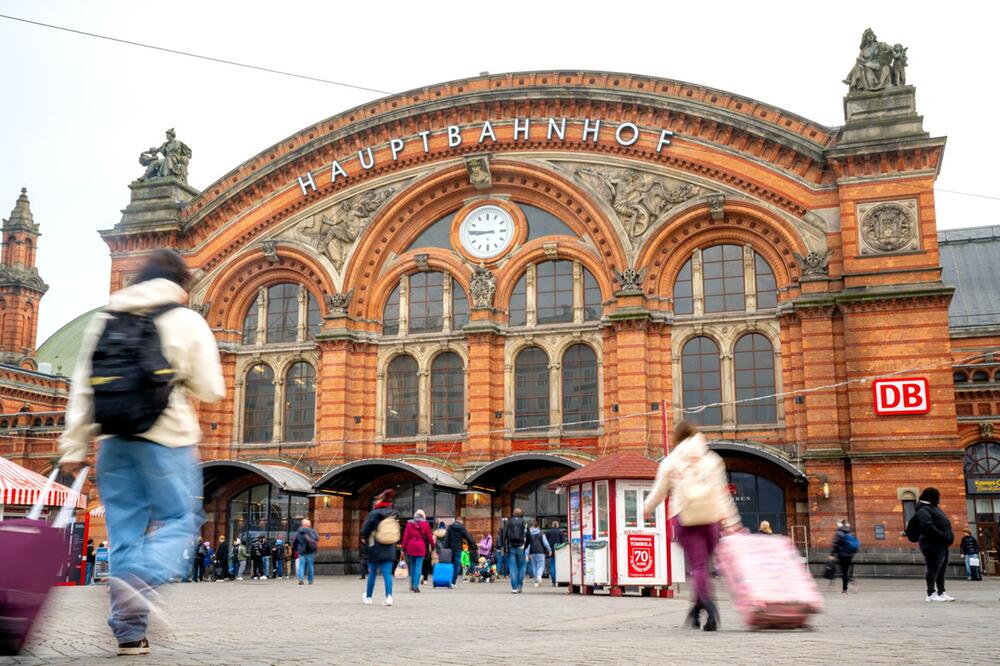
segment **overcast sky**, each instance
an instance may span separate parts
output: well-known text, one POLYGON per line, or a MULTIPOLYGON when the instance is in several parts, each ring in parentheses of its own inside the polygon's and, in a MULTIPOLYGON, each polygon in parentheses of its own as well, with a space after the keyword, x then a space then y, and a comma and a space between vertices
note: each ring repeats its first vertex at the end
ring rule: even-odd
MULTIPOLYGON (((862 31, 871 25, 880 40, 909 46, 908 82, 916 85, 918 108, 931 135, 949 137, 936 201, 940 229, 1000 223, 1000 200, 940 192, 945 189, 1000 197, 992 159, 1000 152, 1000 138, 992 125, 999 105, 996 4, 885 2, 838 2, 811 13, 809 2, 643 3, 453 2, 210 2, 100 2, 0 0, 0 13, 151 44, 395 92, 477 74, 554 68, 623 71, 685 80, 750 96, 830 126, 842 124, 843 79, 854 62, 862 31)), ((22 186, 28 188, 36 221, 41 225, 38 267, 51 288, 42 303, 38 344, 67 321, 106 301, 110 263, 107 249, 96 231, 116 224, 129 200, 128 183, 143 172, 136 160, 141 149, 162 143, 164 130, 172 126, 193 151, 189 183, 203 188, 243 161, 309 124, 381 95, 201 61, 0 19, 0 215, 7 217, 22 186)))

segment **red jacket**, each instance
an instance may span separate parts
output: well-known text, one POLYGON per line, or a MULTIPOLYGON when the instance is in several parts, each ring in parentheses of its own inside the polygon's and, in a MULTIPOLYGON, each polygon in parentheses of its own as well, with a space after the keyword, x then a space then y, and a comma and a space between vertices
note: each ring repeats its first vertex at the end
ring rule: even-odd
POLYGON ((429 523, 425 520, 411 519, 406 523, 402 537, 401 546, 404 554, 410 556, 423 557, 427 556, 428 548, 428 542, 433 547, 434 539, 429 523))

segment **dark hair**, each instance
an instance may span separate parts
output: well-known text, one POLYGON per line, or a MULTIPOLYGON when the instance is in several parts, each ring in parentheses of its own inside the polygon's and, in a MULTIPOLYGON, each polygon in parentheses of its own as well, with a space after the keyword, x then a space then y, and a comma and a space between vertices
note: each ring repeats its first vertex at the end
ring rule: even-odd
POLYGON ((154 251, 145 261, 136 278, 136 282, 143 282, 160 278, 169 280, 177 284, 186 290, 189 288, 192 277, 191 272, 184 260, 176 251, 166 248, 162 248, 154 251))
POLYGON ((940 491, 936 488, 932 487, 928 487, 923 490, 918 499, 931 505, 936 506, 940 503, 940 491))
POLYGON ((672 434, 673 444, 676 445, 688 438, 698 433, 699 431, 695 425, 686 421, 680 421, 675 427, 672 434))

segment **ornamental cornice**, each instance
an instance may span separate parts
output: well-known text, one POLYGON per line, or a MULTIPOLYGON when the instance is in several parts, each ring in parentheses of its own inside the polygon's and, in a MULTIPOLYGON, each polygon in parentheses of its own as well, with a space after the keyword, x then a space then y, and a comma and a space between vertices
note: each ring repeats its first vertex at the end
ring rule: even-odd
POLYGON ((827 309, 838 309, 843 312, 848 313, 909 309, 925 309, 929 307, 947 307, 954 291, 953 287, 938 283, 925 285, 917 284, 880 287, 866 287, 861 289, 822 294, 808 294, 779 304, 779 316, 796 316, 800 319, 815 316, 811 313, 819 313, 824 316, 827 309))

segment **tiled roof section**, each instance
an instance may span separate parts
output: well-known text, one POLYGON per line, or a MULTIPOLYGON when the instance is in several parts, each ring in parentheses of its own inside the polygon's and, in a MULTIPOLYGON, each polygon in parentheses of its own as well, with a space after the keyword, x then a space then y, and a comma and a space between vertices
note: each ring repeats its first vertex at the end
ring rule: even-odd
POLYGON ((558 479, 549 484, 550 488, 570 485, 590 481, 604 479, 618 479, 651 480, 655 478, 658 464, 648 458, 636 454, 622 453, 601 458, 558 479))
POLYGON ((943 283, 956 288, 949 309, 949 322, 951 329, 1000 325, 1000 225, 939 231, 938 236, 943 283))

